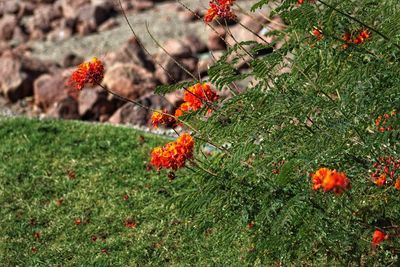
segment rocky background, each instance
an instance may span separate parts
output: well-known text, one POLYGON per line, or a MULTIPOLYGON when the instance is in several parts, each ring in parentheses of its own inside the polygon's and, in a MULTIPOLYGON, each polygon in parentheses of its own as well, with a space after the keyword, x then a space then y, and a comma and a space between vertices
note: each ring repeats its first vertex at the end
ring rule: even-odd
MULTIPOLYGON (((120 101, 98 88, 86 88, 73 98, 70 94, 66 82, 74 67, 95 55, 106 63, 106 71, 103 84, 114 92, 157 109, 164 108, 171 111, 180 104, 181 96, 179 92, 172 93, 164 97, 152 94, 156 86, 191 79, 190 75, 177 66, 173 60, 178 61, 196 77, 204 78, 207 74, 207 68, 228 46, 218 37, 227 35, 226 29, 217 23, 212 23, 218 34, 204 24, 200 18, 204 15, 208 5, 207 0, 182 0, 183 4, 195 11, 194 15, 176 1, 144 0, 122 0, 122 5, 135 31, 151 56, 146 53, 133 36, 121 12, 118 2, 114 0, 0 0, 0 116, 16 115, 41 116, 68 119, 78 119, 123 124, 148 125, 151 114, 147 111, 120 101), (174 59, 167 55, 152 39, 145 28, 148 22, 150 32, 174 59), (173 75, 172 79, 163 69, 173 75)), ((268 8, 252 13, 246 14, 236 7, 236 13, 241 23, 255 32, 262 34, 272 29, 279 29, 282 23, 279 18, 268 19, 268 8)), ((236 41, 249 40, 258 40, 256 36, 235 22, 231 22, 229 28, 236 41)), ((237 4, 247 12, 254 1, 238 0, 237 4)), ((235 43, 232 37, 227 37, 228 45, 235 43)), ((245 83, 237 86, 245 88, 245 83)))

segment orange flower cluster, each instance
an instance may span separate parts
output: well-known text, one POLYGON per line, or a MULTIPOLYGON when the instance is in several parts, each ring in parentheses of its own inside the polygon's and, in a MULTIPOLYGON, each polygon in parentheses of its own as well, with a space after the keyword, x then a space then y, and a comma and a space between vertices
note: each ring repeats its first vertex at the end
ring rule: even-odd
POLYGON ((357 45, 364 43, 368 37, 369 39, 371 34, 367 30, 363 30, 354 38, 352 38, 352 34, 350 33, 346 33, 342 36, 342 40, 346 42, 346 43, 342 45, 342 48, 345 49, 349 47, 349 44, 353 43, 354 44, 359 44, 357 45))
POLYGON ((217 18, 231 19, 235 19, 236 17, 233 13, 231 9, 231 7, 233 4, 235 0, 213 0, 209 2, 209 10, 208 8, 207 13, 204 17, 204 20, 207 24, 217 18))
POLYGON ((313 28, 315 29, 312 31, 313 36, 314 36, 316 37, 318 41, 322 39, 323 38, 323 34, 322 31, 317 28, 313 28))
POLYGON ((162 147, 155 147, 151 153, 151 159, 150 163, 158 170, 162 168, 176 170, 179 168, 184 167, 186 160, 193 157, 193 152, 194 144, 193 137, 186 133, 180 136, 173 142, 168 143, 162 147))
POLYGON ((393 111, 388 114, 384 114, 383 116, 377 116, 379 117, 375 120, 375 124, 378 129, 378 131, 382 133, 386 131, 390 131, 394 130, 393 126, 388 123, 395 121, 397 115, 400 115, 400 112, 393 111))
POLYGON ((104 66, 102 62, 98 59, 95 56, 91 61, 80 64, 77 69, 72 74, 69 81, 69 85, 73 86, 75 89, 80 90, 87 84, 91 84, 94 85, 99 84, 102 80, 104 76, 104 66))
POLYGON ((336 170, 331 170, 327 168, 321 168, 313 174, 312 175, 313 190, 318 190, 322 188, 325 192, 329 191, 333 191, 334 193, 339 194, 343 192, 343 190, 351 188, 350 187, 350 182, 345 173, 341 172, 337 172, 336 170))
POLYGON ((374 249, 382 242, 385 240, 387 240, 389 237, 389 235, 379 230, 375 230, 373 234, 372 240, 371 244, 374 249))
POLYGON ((166 114, 168 112, 164 111, 165 112, 158 111, 154 111, 151 118, 151 122, 153 126, 153 127, 158 128, 159 125, 163 125, 170 126, 175 124, 176 122, 175 118, 166 114))
POLYGON ((374 170, 371 176, 374 182, 378 186, 383 186, 387 184, 393 184, 396 189, 400 190, 400 159, 397 159, 392 156, 388 156, 386 157, 379 157, 373 165, 374 170))
POLYGON ((184 101, 181 105, 175 112, 176 117, 182 116, 185 112, 190 111, 195 111, 199 109, 203 106, 203 102, 214 102, 218 100, 218 96, 215 91, 213 91, 209 85, 204 83, 197 83, 186 90, 184 94, 184 101))

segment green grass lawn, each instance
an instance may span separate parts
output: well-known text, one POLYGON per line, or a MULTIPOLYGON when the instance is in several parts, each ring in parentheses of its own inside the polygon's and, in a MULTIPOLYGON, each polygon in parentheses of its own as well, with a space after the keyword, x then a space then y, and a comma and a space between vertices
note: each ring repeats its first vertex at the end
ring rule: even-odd
POLYGON ((102 125, 94 125, 72 122, 45 120, 19 119, 0 119, 0 258, 1 266, 93 266, 194 265, 207 265, 238 260, 238 254, 230 247, 221 248, 218 243, 218 236, 199 234, 194 231, 189 219, 179 218, 175 210, 168 205, 170 199, 178 193, 189 189, 183 187, 183 181, 190 179, 190 173, 184 171, 179 173, 177 180, 169 182, 165 173, 158 174, 154 171, 145 171, 151 149, 155 146, 166 142, 160 137, 155 137, 131 129, 102 125))

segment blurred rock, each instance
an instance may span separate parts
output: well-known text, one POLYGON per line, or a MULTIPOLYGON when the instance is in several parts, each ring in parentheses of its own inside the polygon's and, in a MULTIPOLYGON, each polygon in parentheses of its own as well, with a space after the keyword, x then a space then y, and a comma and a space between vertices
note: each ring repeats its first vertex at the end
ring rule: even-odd
POLYGON ((205 52, 206 50, 207 52, 207 45, 195 35, 188 35, 182 38, 182 40, 183 44, 187 46, 191 50, 192 54, 196 54, 205 52))
POLYGON ((15 0, 8 0, 4 2, 3 11, 4 13, 13 14, 17 14, 19 11, 20 10, 20 6, 19 1, 15 0))
MULTIPOLYGON (((166 41, 162 45, 169 55, 178 57, 182 58, 185 57, 189 57, 193 56, 193 54, 191 48, 186 44, 183 41, 175 39, 170 39, 166 41)), ((159 51, 162 53, 165 51, 159 51)))
POLYGON ((85 35, 92 32, 96 31, 99 26, 108 19, 109 19, 112 14, 112 7, 106 1, 102 4, 95 4, 97 5, 88 4, 82 5, 79 9, 77 15, 77 30, 81 35, 85 35))
POLYGON ((46 113, 49 117, 55 118, 70 119, 79 119, 78 104, 76 100, 70 96, 68 96, 53 104, 46 113))
POLYGON ((43 5, 38 7, 34 10, 33 23, 33 27, 39 29, 44 32, 48 32, 52 29, 51 24, 51 22, 62 17, 62 13, 61 9, 56 7, 57 6, 49 5, 43 5))
POLYGON ((151 0, 133 0, 132 3, 133 8, 138 11, 141 11, 149 9, 153 7, 154 7, 154 2, 151 0))
POLYGON ((139 44, 135 37, 131 37, 123 46, 123 47, 116 52, 112 62, 133 63, 146 69, 152 72, 156 69, 155 68, 154 64, 150 58, 139 44))
POLYGON ((224 50, 226 49, 226 44, 224 40, 224 39, 226 36, 226 30, 222 27, 214 27, 215 31, 214 30, 210 30, 208 37, 207 45, 208 49, 213 51, 224 50))
POLYGON ((30 2, 24 2, 20 3, 20 8, 17 17, 20 18, 24 17, 25 16, 30 16, 34 14, 34 9, 35 11, 36 5, 34 3, 30 2))
POLYGON ((163 84, 169 84, 180 81, 185 80, 192 77, 189 73, 193 75, 197 75, 197 65, 198 59, 195 57, 180 58, 178 57, 171 58, 171 57, 165 54, 160 54, 156 59, 161 66, 157 65, 155 75, 158 80, 163 84), (177 61, 179 65, 174 62, 177 61), (187 71, 183 70, 184 67, 187 71))
POLYGON ((246 16, 247 17, 243 17, 240 21, 242 25, 238 24, 230 28, 231 33, 234 38, 232 38, 229 34, 226 39, 229 45, 232 46, 236 44, 236 42, 251 41, 251 40, 256 41, 260 41, 258 42, 265 43, 257 37, 254 33, 255 33, 259 34, 263 24, 266 23, 266 19, 260 16, 258 16, 255 18, 250 17, 246 16), (241 26, 244 25, 245 27, 241 26))
POLYGON ((34 83, 34 104, 38 107, 45 111, 46 111, 52 107, 57 103, 69 96, 69 88, 66 84, 68 80, 67 76, 60 73, 53 75, 45 74, 36 79, 34 83))
POLYGON ((14 102, 24 97, 29 96, 33 94, 33 81, 40 75, 46 72, 48 69, 43 63, 37 60, 9 52, 2 55, 0 59, 0 92, 7 97, 10 101, 14 102))
POLYGON ((0 56, 5 53, 10 51, 11 49, 11 47, 9 43, 5 41, 0 41, 0 56))
POLYGON ((12 39, 15 27, 17 26, 18 20, 17 22, 17 18, 15 15, 11 15, 7 14, 8 15, 4 15, 0 20, 0 41, 3 40, 7 41, 12 39))
POLYGON ((79 114, 83 120, 99 120, 103 115, 107 115, 112 114, 115 110, 115 106, 112 102, 108 100, 108 93, 101 88, 97 87, 98 88, 86 88, 81 91, 79 95, 78 102, 78 106, 79 114))
POLYGON ((61 0, 61 5, 64 17, 69 18, 77 18, 78 16, 78 12, 79 8, 86 4, 90 4, 90 0, 61 0))
POLYGON ((153 74, 147 70, 135 64, 131 63, 117 63, 107 70, 104 77, 103 82, 106 87, 112 91, 118 94, 131 99, 135 99, 140 97, 151 91, 156 87, 157 83, 155 78, 153 74))
POLYGON ((119 26, 119 22, 114 18, 110 18, 107 20, 99 26, 98 31, 101 32, 107 31, 117 27, 119 26))
POLYGON ((182 11, 178 13, 179 19, 183 22, 192 22, 198 20, 200 17, 201 19, 201 14, 199 10, 194 10, 194 12, 190 11, 185 9, 185 10, 182 11))
MULTIPOLYGON (((120 108, 110 117, 109 122, 115 124, 122 124, 145 125, 150 125, 150 121, 152 112, 146 109, 140 107, 131 103, 127 103, 120 108)), ((173 105, 169 104, 167 100, 161 96, 157 95, 148 95, 150 96, 145 96, 139 99, 138 102, 147 107, 154 109, 166 109, 172 111, 173 105)))

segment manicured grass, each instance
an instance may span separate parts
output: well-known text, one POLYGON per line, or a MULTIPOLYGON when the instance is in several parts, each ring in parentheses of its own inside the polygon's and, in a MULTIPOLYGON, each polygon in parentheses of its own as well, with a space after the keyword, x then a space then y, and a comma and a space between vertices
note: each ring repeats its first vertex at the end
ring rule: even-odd
POLYGON ((120 128, 102 125, 93 125, 71 122, 47 120, 40 121, 17 118, 19 119, 0 119, 0 261, 2 266, 144 266, 208 264, 221 262, 225 257, 235 261, 239 258, 232 249, 219 247, 217 237, 196 234, 189 219, 179 218, 174 208, 168 208, 170 199, 178 193, 190 189, 182 187, 184 179, 190 179, 189 172, 181 171, 176 181, 169 183, 165 173, 158 174, 154 171, 145 171, 151 149, 155 146, 166 142, 160 137, 151 136, 128 128, 120 128))

